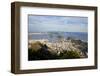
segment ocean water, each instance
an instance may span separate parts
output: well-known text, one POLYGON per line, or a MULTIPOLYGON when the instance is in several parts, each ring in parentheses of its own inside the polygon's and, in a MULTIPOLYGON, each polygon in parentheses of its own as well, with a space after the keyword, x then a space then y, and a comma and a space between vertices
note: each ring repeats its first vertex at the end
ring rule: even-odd
POLYGON ((40 34, 38 34, 34 33, 36 34, 33 33, 28 35, 29 39, 37 40, 40 39, 38 40, 43 39, 48 39, 50 41, 54 41, 58 39, 58 37, 61 37, 67 39, 69 37, 73 38, 74 39, 83 40, 81 41, 87 42, 88 40, 88 33, 82 32, 49 32, 43 33, 43 32, 40 34))

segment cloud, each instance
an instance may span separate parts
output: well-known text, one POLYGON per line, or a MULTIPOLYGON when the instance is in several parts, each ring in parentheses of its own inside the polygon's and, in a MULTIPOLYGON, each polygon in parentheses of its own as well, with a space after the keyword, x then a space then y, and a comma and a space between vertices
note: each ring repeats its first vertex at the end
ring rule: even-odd
POLYGON ((59 16, 45 16, 35 15, 31 15, 28 17, 29 21, 28 19, 29 23, 28 21, 29 32, 46 32, 55 31, 70 32, 87 32, 88 26, 88 18, 86 17, 71 17, 67 16, 69 17, 59 16))

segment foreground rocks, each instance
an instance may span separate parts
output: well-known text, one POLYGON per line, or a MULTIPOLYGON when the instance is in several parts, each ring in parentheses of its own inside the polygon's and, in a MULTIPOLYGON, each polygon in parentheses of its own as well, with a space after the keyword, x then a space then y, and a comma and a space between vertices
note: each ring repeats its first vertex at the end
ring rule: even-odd
POLYGON ((75 40, 70 39, 66 40, 62 40, 58 42, 59 41, 52 43, 51 43, 47 41, 43 42, 44 41, 40 42, 42 41, 35 41, 34 43, 34 41, 30 43, 29 44, 28 55, 28 59, 31 60, 46 60, 50 59, 48 60, 53 59, 68 59, 83 58, 87 58, 88 57, 87 53, 88 55, 88 46, 87 42, 84 42, 80 40, 75 40))

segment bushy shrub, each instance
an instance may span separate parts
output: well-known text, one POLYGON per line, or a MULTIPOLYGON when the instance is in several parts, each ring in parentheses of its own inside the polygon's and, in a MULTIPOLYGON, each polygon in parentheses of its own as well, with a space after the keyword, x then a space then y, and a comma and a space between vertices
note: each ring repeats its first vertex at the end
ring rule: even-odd
POLYGON ((61 59, 69 59, 80 58, 80 53, 76 51, 63 51, 65 52, 61 53, 61 59))
POLYGON ((31 49, 29 49, 28 52, 29 53, 28 58, 30 60, 42 60, 55 59, 71 59, 80 58, 80 54, 76 51, 66 51, 62 53, 61 52, 58 56, 55 52, 55 54, 53 54, 48 51, 44 51, 43 49, 37 50, 39 51, 34 51, 31 49))
MULTIPOLYGON (((49 49, 49 47, 45 44, 43 44, 39 42, 36 43, 32 44, 32 47, 30 48, 28 48, 28 60, 43 60, 56 59, 69 59, 80 58, 80 53, 77 51, 69 50, 71 51, 63 50, 63 52, 58 53, 60 54, 49 52, 52 51, 52 50, 53 49, 49 49)), ((53 51, 57 51, 55 50, 53 50, 53 51)))

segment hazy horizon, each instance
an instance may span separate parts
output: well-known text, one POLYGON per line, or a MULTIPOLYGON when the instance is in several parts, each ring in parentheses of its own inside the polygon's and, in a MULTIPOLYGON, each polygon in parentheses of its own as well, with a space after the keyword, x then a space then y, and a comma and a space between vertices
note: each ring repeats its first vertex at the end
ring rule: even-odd
POLYGON ((86 32, 87 34, 88 30, 88 18, 86 17, 75 17, 69 16, 71 17, 67 16, 49 16, 45 15, 47 16, 42 15, 44 16, 40 15, 29 15, 28 18, 28 31, 29 33, 40 32, 86 32))

